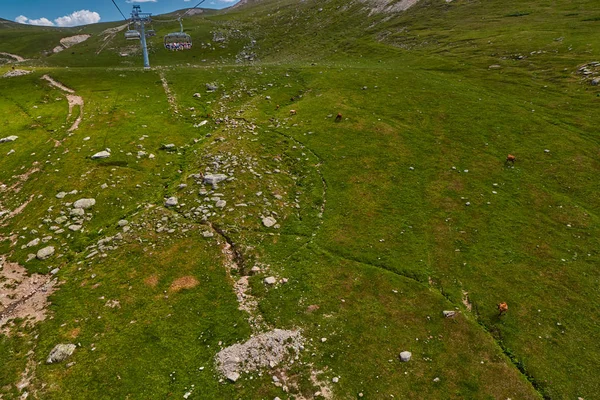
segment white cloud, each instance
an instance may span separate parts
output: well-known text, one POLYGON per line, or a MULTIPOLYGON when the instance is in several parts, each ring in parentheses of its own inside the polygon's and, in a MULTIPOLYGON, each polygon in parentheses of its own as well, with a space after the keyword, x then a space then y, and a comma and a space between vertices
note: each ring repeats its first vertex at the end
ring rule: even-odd
POLYGON ((62 27, 69 27, 74 26, 91 24, 99 22, 101 18, 97 12, 93 12, 88 10, 79 10, 81 11, 76 11, 71 14, 55 19, 56 25, 62 27))
POLYGON ((43 26, 52 26, 67 27, 90 24, 99 22, 101 18, 98 13, 87 10, 79 10, 68 15, 57 18, 53 22, 48 19, 43 17, 38 19, 30 19, 23 15, 18 16, 15 20, 17 23, 25 24, 43 26))
POLYGON ((16 22, 23 24, 35 25, 40 26, 52 26, 55 24, 54 23, 46 18, 32 19, 30 19, 23 15, 21 15, 16 18, 15 19, 16 22))

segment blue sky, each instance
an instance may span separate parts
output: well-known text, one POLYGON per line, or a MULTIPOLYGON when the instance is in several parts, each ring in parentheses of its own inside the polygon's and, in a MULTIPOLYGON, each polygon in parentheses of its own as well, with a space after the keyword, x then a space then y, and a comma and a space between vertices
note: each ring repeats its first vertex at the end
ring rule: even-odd
MULTIPOLYGON (((0 18, 27 24, 53 26, 75 26, 90 23, 122 20, 121 16, 111 0, 0 0, 0 18)), ((114 0, 128 18, 133 4, 140 4, 143 12, 150 12, 154 14, 159 14, 185 8, 191 8, 201 0, 114 0)), ((220 9, 235 4, 238 0, 206 0, 200 7, 220 9)))

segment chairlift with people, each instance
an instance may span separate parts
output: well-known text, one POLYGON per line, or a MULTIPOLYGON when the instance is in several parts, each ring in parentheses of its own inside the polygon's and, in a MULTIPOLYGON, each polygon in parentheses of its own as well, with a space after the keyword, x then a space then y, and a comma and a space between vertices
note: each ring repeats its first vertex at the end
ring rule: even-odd
POLYGON ((191 36, 183 31, 183 25, 180 18, 178 21, 180 24, 181 29, 180 32, 175 32, 165 35, 164 39, 164 43, 165 49, 170 50, 188 50, 192 48, 192 40, 191 36))
POLYGON ((189 9, 179 17, 175 20, 180 23, 180 32, 175 32, 169 33, 164 36, 164 45, 165 49, 173 51, 182 50, 190 50, 192 47, 192 37, 188 34, 184 32, 183 26, 182 19, 186 14, 195 9, 206 0, 202 0, 192 8, 189 9))

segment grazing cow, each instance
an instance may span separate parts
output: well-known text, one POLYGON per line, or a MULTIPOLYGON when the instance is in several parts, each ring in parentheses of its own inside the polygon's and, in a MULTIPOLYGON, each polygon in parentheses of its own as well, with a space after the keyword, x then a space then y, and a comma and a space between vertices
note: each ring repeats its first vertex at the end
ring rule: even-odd
POLYGON ((516 158, 514 155, 510 154, 509 153, 506 159, 506 163, 512 163, 514 165, 516 158))
POLYGON ((296 110, 290 110, 290 115, 296 115, 297 114, 296 110))
POLYGON ((276 106, 277 111, 280 107, 280 105, 276 105, 276 106))
POLYGON ((499 316, 501 316, 507 312, 508 310, 508 306, 506 302, 502 302, 498 304, 497 307, 499 311, 499 316))
POLYGON ((342 114, 340 113, 338 113, 335 119, 336 122, 338 122, 342 120, 342 114))

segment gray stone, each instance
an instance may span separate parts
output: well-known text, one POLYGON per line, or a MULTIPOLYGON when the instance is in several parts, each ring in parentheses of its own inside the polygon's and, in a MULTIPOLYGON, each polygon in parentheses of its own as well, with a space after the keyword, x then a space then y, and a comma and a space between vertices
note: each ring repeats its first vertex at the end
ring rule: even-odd
POLYGON ((165 206, 169 207, 173 207, 178 205, 178 201, 177 197, 169 197, 165 202, 165 206))
POLYGON ((18 139, 18 136, 16 136, 12 135, 4 138, 0 138, 0 143, 11 142, 16 141, 14 140, 18 139))
POLYGON ((52 256, 55 252, 55 248, 52 246, 48 246, 46 247, 41 249, 37 252, 36 257, 40 260, 44 260, 52 256))
POLYGON ((276 278, 271 276, 272 277, 268 277, 264 279, 264 282, 267 284, 271 285, 277 283, 276 278))
POLYGON ((218 184, 218 183, 227 179, 227 176, 223 174, 208 174, 206 175, 205 175, 203 180, 205 184, 209 184, 213 185, 218 184))
POLYGON ((76 224, 72 224, 74 225, 70 225, 69 224, 68 229, 75 232, 77 231, 80 231, 82 229, 82 225, 76 224))
POLYGON ((61 192, 57 193, 55 197, 58 199, 60 199, 64 198, 67 194, 66 192, 61 192))
POLYGON ((57 344, 51 351, 46 361, 49 364, 61 362, 68 358, 68 357, 72 355, 76 348, 76 345, 72 344, 57 344))
POLYGON ((210 83, 208 83, 204 86, 206 86, 206 90, 209 91, 214 91, 218 89, 218 86, 214 84, 210 83))
POLYGON ((235 372, 230 372, 226 377, 229 381, 234 382, 235 382, 239 379, 240 375, 239 373, 235 372))
POLYGON ((203 237, 206 238, 210 238, 214 236, 214 233, 209 231, 206 231, 202 232, 203 237))
POLYGON ((171 143, 172 144, 166 144, 162 146, 163 149, 168 150, 173 150, 177 147, 175 145, 171 143))
POLYGON ((226 205, 226 201, 224 200, 218 200, 215 205, 218 208, 224 208, 226 205))
POLYGON ((92 198, 83 198, 85 199, 80 199, 74 202, 73 204, 73 208, 78 209, 87 209, 95 205, 96 201, 92 198))
POLYGON ((127 226, 130 223, 126 220, 123 219, 118 221, 118 226, 121 227, 127 226))
POLYGON ((26 247, 32 247, 36 246, 40 243, 40 239, 38 238, 36 238, 27 243, 26 247))
POLYGON ((400 353, 400 359, 402 362, 406 362, 410 361, 412 354, 413 353, 406 351, 404 351, 400 353))
POLYGON ((96 153, 90 157, 93 159, 102 159, 110 157, 110 152, 106 151, 101 151, 97 153, 96 153))
POLYGON ((265 227, 270 227, 274 226, 277 222, 273 217, 264 217, 263 219, 262 217, 262 222, 265 227))
POLYGON ((591 83, 593 86, 597 86, 600 85, 600 78, 596 78, 592 80, 591 83))
MULTIPOLYGON (((81 208, 75 208, 70 210, 70 215, 73 216, 78 216, 80 217, 85 215, 85 211, 81 208)), ((65 221, 59 222, 58 222, 55 220, 56 223, 61 223, 65 221)), ((58 221, 58 218, 57 219, 58 221)))
POLYGON ((453 318, 456 314, 456 312, 454 311, 445 311, 447 310, 443 311, 443 316, 446 318, 453 318))

